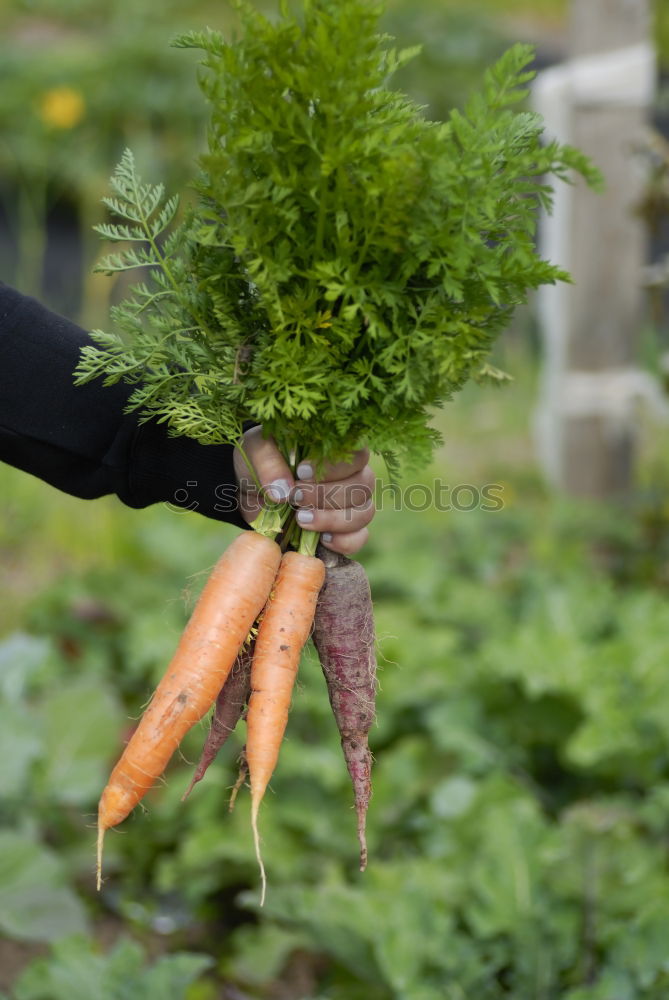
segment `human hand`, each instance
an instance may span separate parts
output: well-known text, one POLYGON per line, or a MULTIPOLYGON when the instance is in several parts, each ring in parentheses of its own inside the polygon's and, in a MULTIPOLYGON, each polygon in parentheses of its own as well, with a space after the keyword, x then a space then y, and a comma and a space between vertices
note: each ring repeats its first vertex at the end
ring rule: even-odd
MULTIPOLYGON (((322 545, 334 551, 347 555, 355 554, 366 542, 369 534, 368 527, 375 513, 373 498, 374 475, 368 463, 369 453, 366 448, 355 453, 350 463, 326 464, 321 479, 315 481, 313 469, 306 460, 298 466, 299 479, 295 480, 289 467, 272 438, 263 438, 261 426, 246 431, 243 437, 243 447, 262 489, 271 500, 288 501, 297 509, 297 523, 305 529, 320 532, 322 545)), ((261 510, 262 502, 240 450, 235 449, 234 456, 235 471, 240 488, 240 511, 247 523, 251 523, 261 510)))

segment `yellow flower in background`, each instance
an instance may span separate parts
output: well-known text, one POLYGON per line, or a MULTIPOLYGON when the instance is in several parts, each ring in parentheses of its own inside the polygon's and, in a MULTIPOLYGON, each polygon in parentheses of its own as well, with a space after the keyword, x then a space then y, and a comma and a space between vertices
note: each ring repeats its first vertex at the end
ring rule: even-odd
POLYGON ((509 507, 513 505, 517 498, 516 490, 514 488, 508 481, 500 480, 495 484, 494 484, 496 491, 493 495, 495 499, 501 500, 503 507, 509 507))
POLYGON ((85 104, 83 96, 79 91, 67 86, 58 86, 45 91, 40 99, 39 110, 40 118, 46 125, 59 129, 70 129, 76 126, 82 119, 85 113, 85 104))

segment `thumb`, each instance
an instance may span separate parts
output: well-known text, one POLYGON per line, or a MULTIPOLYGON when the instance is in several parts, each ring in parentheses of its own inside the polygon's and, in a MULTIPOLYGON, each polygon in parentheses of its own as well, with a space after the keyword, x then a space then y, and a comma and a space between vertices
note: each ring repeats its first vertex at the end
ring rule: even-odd
POLYGON ((262 428, 258 426, 246 431, 243 437, 243 447, 245 455, 251 465, 262 491, 259 497, 254 482, 243 455, 236 449, 234 457, 235 470, 240 487, 240 502, 243 515, 248 522, 260 511, 262 505, 261 501, 263 494, 275 502, 287 501, 294 484, 294 480, 289 465, 280 452, 272 437, 263 437, 262 428))

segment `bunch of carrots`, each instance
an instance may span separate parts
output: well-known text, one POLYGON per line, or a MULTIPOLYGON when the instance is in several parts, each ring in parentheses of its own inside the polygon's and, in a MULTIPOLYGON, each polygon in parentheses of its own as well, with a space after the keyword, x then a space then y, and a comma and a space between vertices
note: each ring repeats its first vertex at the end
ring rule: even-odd
POLYGON ((315 624, 315 641, 319 651, 356 796, 361 870, 366 866, 365 817, 370 795, 371 758, 367 735, 373 721, 376 668, 371 600, 365 572, 358 564, 321 548, 321 557, 283 548, 271 535, 254 530, 239 535, 218 560, 193 611, 174 656, 102 793, 98 808, 97 887, 101 888, 103 839, 106 830, 121 823, 161 775, 185 734, 216 704, 216 712, 200 763, 185 796, 202 776, 246 708, 247 736, 242 777, 247 770, 251 789, 252 830, 262 881, 261 904, 265 899, 266 877, 260 851, 258 824, 259 807, 278 760, 302 650, 315 624), (359 626, 357 631, 341 630, 342 610, 352 608, 359 626))
MULTIPOLYGON (((416 50, 395 50, 378 28, 382 4, 365 0, 279 0, 280 16, 267 19, 250 0, 232 0, 240 19, 240 35, 229 42, 217 31, 187 32, 174 45, 203 52, 200 86, 211 109, 206 148, 192 186, 198 196, 177 225, 178 199, 139 179, 130 150, 125 152, 112 179, 112 196, 103 200, 117 222, 95 228, 118 247, 97 268, 110 274, 149 268, 148 273, 110 313, 117 330, 92 332, 94 344, 84 347, 75 379, 130 383, 129 408, 203 444, 239 445, 245 420, 261 425, 286 455, 343 460, 364 444, 392 470, 405 461, 425 467, 439 438, 430 416, 470 379, 503 381, 506 376, 487 361, 493 342, 531 290, 568 276, 535 251, 537 207, 551 207, 550 175, 565 180, 574 170, 595 185, 599 175, 579 150, 542 139, 543 125, 536 115, 512 108, 524 100, 534 53, 529 46, 513 46, 484 75, 481 91, 441 123, 427 121, 422 108, 388 84, 393 74, 416 50)), ((365 572, 358 564, 318 549, 315 533, 298 534, 288 508, 257 522, 225 551, 210 577, 170 665, 103 793, 99 808, 98 885, 104 832, 122 821, 159 777, 186 731, 216 704, 213 723, 191 785, 198 781, 240 717, 246 713, 247 737, 243 777, 249 774, 254 839, 265 888, 258 834, 258 809, 277 761, 302 646, 313 633, 355 793, 361 868, 366 864, 365 817, 370 795, 369 731, 374 717, 375 665, 371 598, 365 572)))

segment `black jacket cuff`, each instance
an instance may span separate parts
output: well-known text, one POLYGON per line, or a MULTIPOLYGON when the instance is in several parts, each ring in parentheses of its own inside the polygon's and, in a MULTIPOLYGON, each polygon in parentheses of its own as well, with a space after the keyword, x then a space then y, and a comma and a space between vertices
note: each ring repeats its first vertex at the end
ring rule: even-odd
POLYGON ((165 424, 150 421, 139 426, 132 442, 125 485, 119 485, 118 494, 121 500, 130 507, 144 507, 161 501, 180 511, 189 510, 242 527, 248 527, 239 510, 239 494, 233 464, 233 447, 229 445, 202 445, 192 439, 168 436, 165 424))

